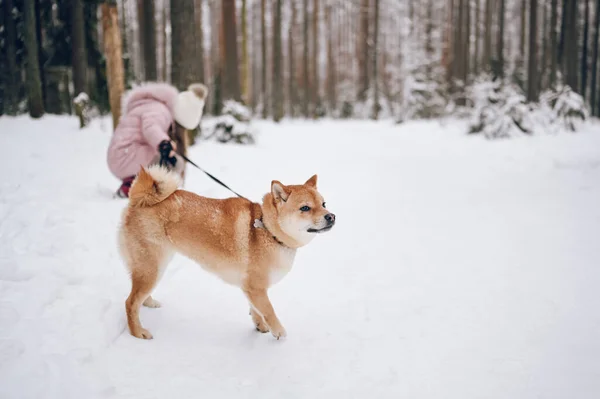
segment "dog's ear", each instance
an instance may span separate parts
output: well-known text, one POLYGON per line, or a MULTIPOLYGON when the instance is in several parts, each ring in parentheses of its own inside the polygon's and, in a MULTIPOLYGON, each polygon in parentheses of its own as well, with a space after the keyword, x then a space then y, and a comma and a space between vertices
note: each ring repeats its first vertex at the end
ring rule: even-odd
POLYGON ((309 179, 305 182, 305 185, 310 187, 315 188, 317 187, 317 175, 315 174, 309 179))
POLYGON ((290 192, 289 188, 284 185, 275 179, 271 184, 271 190, 274 200, 282 200, 284 203, 288 199, 290 192))

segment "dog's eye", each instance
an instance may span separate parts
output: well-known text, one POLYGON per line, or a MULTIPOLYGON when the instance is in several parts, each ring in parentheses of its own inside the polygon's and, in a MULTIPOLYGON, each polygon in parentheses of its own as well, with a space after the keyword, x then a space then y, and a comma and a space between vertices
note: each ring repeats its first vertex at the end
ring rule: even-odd
POLYGON ((322 205, 323 208, 326 208, 326 202, 323 202, 322 205))
POLYGON ((304 206, 300 208, 300 211, 305 212, 309 211, 310 209, 310 207, 306 206, 304 206))

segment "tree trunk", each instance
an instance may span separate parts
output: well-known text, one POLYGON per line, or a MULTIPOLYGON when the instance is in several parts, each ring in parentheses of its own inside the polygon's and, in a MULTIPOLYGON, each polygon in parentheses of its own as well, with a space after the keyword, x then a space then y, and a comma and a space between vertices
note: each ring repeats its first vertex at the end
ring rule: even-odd
POLYGON ((466 86, 469 81, 470 72, 471 44, 471 11, 470 0, 465 0, 465 15, 466 19, 465 23, 464 46, 464 65, 463 80, 466 86))
POLYGON ((14 10, 13 0, 3 0, 3 6, 5 37, 5 45, 7 69, 7 73, 5 87, 5 113, 9 115, 16 115, 18 111, 19 96, 19 92, 21 81, 17 64, 16 37, 16 26, 12 11, 14 10))
POLYGON ((312 29, 313 27, 312 44, 312 64, 311 68, 312 72, 311 86, 313 109, 313 118, 317 118, 318 106, 320 102, 319 90, 320 86, 318 64, 319 34, 319 0, 313 0, 313 22, 312 29))
POLYGON ((24 0, 23 5, 23 18, 24 42, 26 53, 26 83, 29 111, 31 118, 38 118, 44 115, 44 104, 38 54, 39 49, 36 31, 36 21, 35 0, 24 0))
POLYGON ((195 21, 196 43, 196 60, 197 76, 200 82, 206 82, 206 77, 204 63, 205 65, 204 46, 203 14, 204 0, 195 0, 194 8, 195 14, 195 21))
POLYGON ((505 11, 506 9, 505 4, 505 0, 500 0, 499 21, 499 29, 497 49, 498 67, 498 76, 502 78, 504 77, 504 46, 505 24, 505 11))
POLYGON ((473 73, 475 77, 479 74, 480 52, 480 41, 481 31, 480 27, 481 23, 480 21, 481 7, 481 0, 475 0, 475 44, 473 61, 473 73))
POLYGON ((295 70, 294 42, 294 38, 297 16, 296 5, 295 0, 290 0, 291 14, 291 18, 288 36, 288 64, 289 68, 288 91, 288 97, 289 115, 293 118, 295 115, 295 107, 297 99, 296 97, 295 70))
POLYGON ((142 33, 140 36, 141 46, 143 51, 144 71, 144 78, 148 81, 156 81, 157 77, 157 71, 156 67, 157 63, 156 50, 156 36, 155 9, 154 0, 144 0, 141 7, 140 7, 142 11, 139 17, 142 21, 140 30, 142 33))
POLYGON ((41 8, 41 1, 37 0, 35 3, 35 27, 37 42, 38 47, 37 52, 40 75, 42 98, 45 110, 48 107, 46 95, 46 80, 44 68, 45 63, 47 60, 43 49, 42 38, 42 31, 41 8))
POLYGON ((240 73, 241 77, 241 83, 242 99, 245 104, 248 104, 250 99, 249 61, 248 52, 248 36, 247 13, 247 0, 242 0, 241 15, 241 34, 242 38, 241 45, 241 69, 240 73))
POLYGON ((237 46, 237 31, 236 26, 237 24, 235 0, 222 0, 222 34, 224 39, 223 43, 225 47, 222 54, 224 63, 223 87, 225 99, 233 99, 237 101, 241 101, 241 96, 238 65, 239 66, 237 46))
POLYGON ((580 71, 581 79, 581 93, 585 100, 587 97, 587 83, 588 61, 588 46, 589 24, 589 0, 585 0, 585 12, 584 16, 585 20, 584 22, 583 45, 581 59, 580 71))
MULTIPOLYGON (((454 4, 453 0, 447 0, 447 19, 445 25, 445 35, 444 46, 442 52, 442 66, 444 67, 446 74, 446 80, 450 85, 454 76, 453 71, 453 60, 454 56, 453 49, 453 33, 455 28, 454 19, 454 4)), ((401 59, 403 50, 401 48, 398 53, 401 59)), ((399 41, 401 44, 403 41, 403 37, 401 33, 399 41)))
POLYGON ((196 42, 194 0, 178 0, 170 2, 171 30, 171 80, 173 85, 179 90, 186 90, 189 85, 200 80, 198 74, 196 48, 196 42))
POLYGON ((488 70, 491 62, 492 54, 492 32, 493 28, 492 23, 492 0, 486 0, 485 13, 485 23, 484 21, 485 28, 484 41, 483 58, 483 62, 486 70, 488 70))
POLYGON ((308 35, 309 27, 308 0, 304 0, 303 9, 303 41, 304 45, 303 54, 303 113, 305 117, 309 117, 310 90, 309 85, 309 33, 308 35))
POLYGON ((358 69, 358 91, 357 100, 361 102, 366 100, 368 90, 370 86, 368 69, 369 55, 369 16, 370 0, 361 0, 359 14, 360 21, 357 53, 358 69))
POLYGON ((557 74, 558 50, 558 34, 557 30, 558 16, 558 0, 552 0, 551 8, 550 35, 551 58, 550 73, 550 80, 549 84, 551 88, 556 88, 557 74))
POLYGON ((327 4, 325 9, 326 17, 327 39, 327 64, 326 68, 327 72, 327 99, 329 112, 331 113, 335 112, 336 106, 336 95, 335 90, 336 86, 335 75, 335 65, 333 53, 333 26, 331 5, 327 4))
POLYGON ((113 129, 117 126, 120 118, 121 104, 121 99, 124 89, 124 74, 122 56, 121 41, 116 3, 112 1, 104 1, 101 6, 102 13, 103 39, 106 62, 106 67, 110 106, 113 118, 113 129))
POLYGON ((567 29, 567 21, 569 13, 569 2, 574 0, 563 0, 562 7, 561 22, 560 35, 560 39, 558 51, 558 62, 560 65, 564 74, 565 68, 564 58, 565 52, 565 40, 567 29))
POLYGON ((596 0, 596 9, 595 28, 593 50, 592 72, 591 81, 591 97, 590 102, 592 111, 596 116, 600 116, 600 103, 599 99, 600 93, 600 88, 597 84, 598 68, 600 41, 600 0, 596 0))
POLYGON ((537 56, 537 28, 538 30, 537 21, 537 0, 530 0, 529 49, 528 76, 528 85, 527 98, 529 102, 538 102, 538 83, 537 56))
POLYGON ((274 121, 279 122, 283 116, 283 85, 282 62, 282 42, 281 38, 282 0, 276 0, 273 15, 273 78, 272 93, 273 99, 273 117, 274 121))
POLYGON ((374 31, 373 36, 372 65, 374 96, 372 115, 373 119, 377 120, 379 116, 380 107, 379 98, 379 87, 378 64, 379 49, 378 47, 379 25, 379 0, 374 0, 374 31))
POLYGON ((267 43, 266 20, 266 0, 261 0, 261 45, 262 57, 261 61, 262 75, 262 116, 265 120, 268 116, 268 111, 269 103, 268 105, 267 86, 267 43))
POLYGON ((72 61, 74 92, 75 96, 82 92, 87 93, 87 60, 85 38, 85 24, 82 0, 73 0, 71 13, 72 21, 72 61))
POLYGON ((162 63, 163 67, 162 71, 162 75, 161 77, 163 81, 167 82, 170 76, 168 69, 168 45, 167 26, 169 19, 168 11, 168 7, 164 7, 162 14, 162 23, 161 27, 162 31, 161 33, 162 37, 162 63))
POLYGON ((578 54, 577 25, 577 0, 567 0, 569 4, 565 37, 565 60, 566 64, 565 79, 566 84, 570 86, 573 91, 580 92, 578 83, 577 52, 578 54))
POLYGON ((521 0, 521 6, 520 25, 521 31, 520 35, 519 56, 524 59, 525 58, 526 50, 527 26, 527 0, 521 0))

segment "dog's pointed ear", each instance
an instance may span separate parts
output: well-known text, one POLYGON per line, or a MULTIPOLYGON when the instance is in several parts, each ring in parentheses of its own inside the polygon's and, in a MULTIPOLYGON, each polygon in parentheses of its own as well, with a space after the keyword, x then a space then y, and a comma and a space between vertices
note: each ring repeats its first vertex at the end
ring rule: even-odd
POLYGON ((288 199, 290 192, 289 188, 284 185, 280 182, 276 180, 273 180, 271 184, 271 190, 273 197, 276 201, 281 199, 284 203, 288 199))
POLYGON ((309 179, 305 182, 305 185, 311 187, 316 188, 317 186, 317 175, 315 174, 309 179))

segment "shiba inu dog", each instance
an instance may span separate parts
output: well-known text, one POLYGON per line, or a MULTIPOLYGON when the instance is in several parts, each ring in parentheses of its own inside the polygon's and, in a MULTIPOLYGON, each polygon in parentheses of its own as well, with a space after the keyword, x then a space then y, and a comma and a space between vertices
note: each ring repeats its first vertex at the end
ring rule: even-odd
POLYGON ((278 319, 267 294, 268 289, 282 279, 291 269, 297 249, 306 245, 318 234, 331 230, 335 223, 335 215, 328 211, 323 197, 317 190, 317 174, 301 185, 285 185, 278 181, 271 181, 271 191, 263 196, 262 205, 243 198, 211 199, 180 189, 180 175, 157 165, 142 169, 131 186, 128 207, 123 211, 119 233, 120 252, 130 272, 132 285, 130 294, 126 301, 126 312, 130 334, 138 338, 151 339, 153 335, 140 324, 139 309, 142 304, 148 307, 160 307, 159 303, 152 298, 151 294, 172 257, 177 252, 195 261, 208 271, 215 274, 227 283, 237 286, 243 291, 250 305, 250 314, 257 330, 261 332, 269 332, 278 339, 286 336, 286 331, 278 319))

